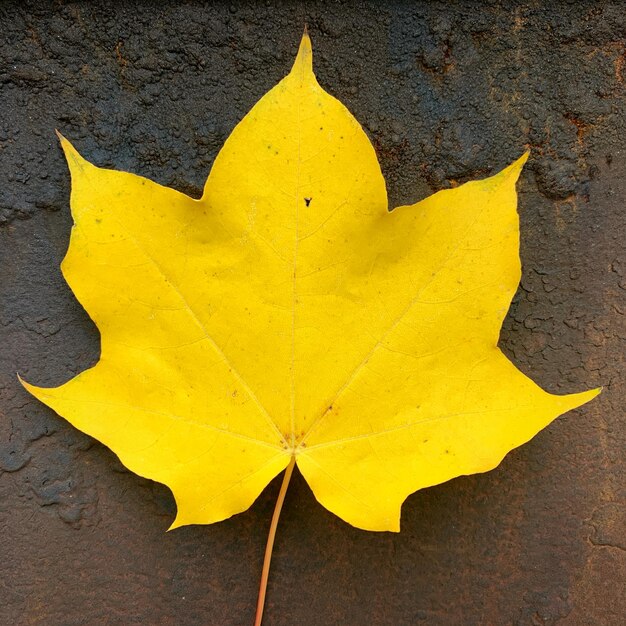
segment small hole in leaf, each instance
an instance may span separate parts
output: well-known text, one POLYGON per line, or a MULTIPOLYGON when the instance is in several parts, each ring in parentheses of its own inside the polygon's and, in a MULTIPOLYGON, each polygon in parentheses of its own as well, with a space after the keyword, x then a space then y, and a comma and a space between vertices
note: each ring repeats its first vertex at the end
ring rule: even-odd
POLYGON ((306 198, 305 196, 304 200, 307 207, 309 206, 312 200, 312 198, 306 198))

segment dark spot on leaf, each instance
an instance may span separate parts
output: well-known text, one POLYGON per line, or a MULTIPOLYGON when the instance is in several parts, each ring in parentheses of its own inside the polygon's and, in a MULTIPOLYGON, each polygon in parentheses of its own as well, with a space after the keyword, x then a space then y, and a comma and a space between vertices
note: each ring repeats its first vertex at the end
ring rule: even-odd
POLYGON ((305 196, 304 200, 307 207, 310 205, 312 198, 306 198, 305 196))

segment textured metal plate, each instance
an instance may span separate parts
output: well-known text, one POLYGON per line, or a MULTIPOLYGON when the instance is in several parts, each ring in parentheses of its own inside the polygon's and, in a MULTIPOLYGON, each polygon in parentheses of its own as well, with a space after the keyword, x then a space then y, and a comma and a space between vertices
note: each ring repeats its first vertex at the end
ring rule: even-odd
POLYGON ((399 535, 367 533, 351 528, 319 506, 299 476, 290 487, 276 545, 265 623, 269 625, 618 625, 626 614, 625 433, 623 415, 626 312, 625 17, 623 1, 598 3, 310 3, 186 4, 137 2, 3 2, 0 11, 0 624, 83 625, 87 624, 246 625, 252 622, 263 549, 278 484, 275 480, 250 511, 218 525, 165 531, 175 511, 169 490, 126 472, 112 454, 29 397, 16 382, 16 371, 41 384, 58 384, 94 363, 99 351, 98 333, 62 279, 59 268, 69 238, 69 176, 52 129, 58 128, 97 164, 131 170, 191 194, 198 194, 221 143, 250 106, 289 69, 305 20, 314 39, 316 71, 322 84, 346 103, 364 125, 379 153, 393 205, 414 201, 439 188, 496 171, 530 147, 533 153, 520 182, 523 280, 502 332, 501 346, 519 367, 552 392, 576 391, 603 383, 606 392, 591 404, 560 419, 488 474, 463 478, 410 496, 403 510, 403 530, 399 535))

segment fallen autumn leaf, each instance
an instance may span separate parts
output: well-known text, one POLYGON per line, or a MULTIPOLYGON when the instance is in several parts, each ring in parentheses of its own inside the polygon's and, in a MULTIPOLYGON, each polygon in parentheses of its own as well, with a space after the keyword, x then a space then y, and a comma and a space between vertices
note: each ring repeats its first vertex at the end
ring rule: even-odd
POLYGON ((563 396, 548 394, 513 366, 497 347, 500 328, 520 279, 519 234, 515 186, 527 154, 494 176, 440 192, 416 204, 388 211, 385 186, 373 146, 348 110, 319 86, 313 73, 310 40, 305 33, 292 71, 258 102, 234 130, 215 161, 199 201, 130 173, 101 169, 84 160, 64 137, 61 141, 72 175, 71 209, 75 224, 62 270, 69 284, 102 333, 101 361, 58 388, 24 387, 78 428, 106 444, 133 472, 168 485, 176 498, 178 513, 171 527, 220 521, 248 508, 272 478, 297 464, 319 502, 355 527, 379 531, 399 531, 401 504, 410 493, 460 475, 492 470, 510 450, 526 442, 559 415, 592 399, 598 390, 563 396))

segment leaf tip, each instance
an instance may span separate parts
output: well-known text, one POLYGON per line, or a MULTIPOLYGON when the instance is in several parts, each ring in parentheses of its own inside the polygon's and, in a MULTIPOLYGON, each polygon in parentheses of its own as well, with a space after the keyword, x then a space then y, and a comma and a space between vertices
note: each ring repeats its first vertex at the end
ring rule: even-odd
POLYGON ((561 396, 565 405, 565 410, 568 411, 578 408, 594 399, 596 397, 603 391, 603 387, 599 387, 585 391, 564 396, 561 396))
POLYGON ((80 154, 68 139, 64 136, 55 128, 55 132, 59 140, 69 166, 71 171, 73 166, 77 166, 82 169, 88 163, 80 154))
POLYGON ((29 392, 34 395, 34 394, 33 390, 35 388, 31 385, 21 377, 19 373, 16 373, 16 376, 20 384, 29 392))
POLYGON ((45 397, 50 397, 45 394, 51 390, 39 387, 31 384, 22 378, 19 373, 16 373, 17 379, 24 389, 34 397, 42 402, 46 403, 45 397))
POLYGON ((521 156, 503 170, 501 173, 504 177, 513 179, 513 183, 517 181, 523 168, 527 161, 530 155, 530 150, 526 150, 521 156))
POLYGON ((603 392, 604 388, 603 386, 600 386, 584 392, 580 395, 584 397, 584 402, 588 402, 590 401, 599 395, 603 392))
POLYGON ((304 30, 297 55, 292 68, 292 73, 299 72, 300 74, 313 73, 312 64, 312 47, 307 25, 305 25, 304 30))

